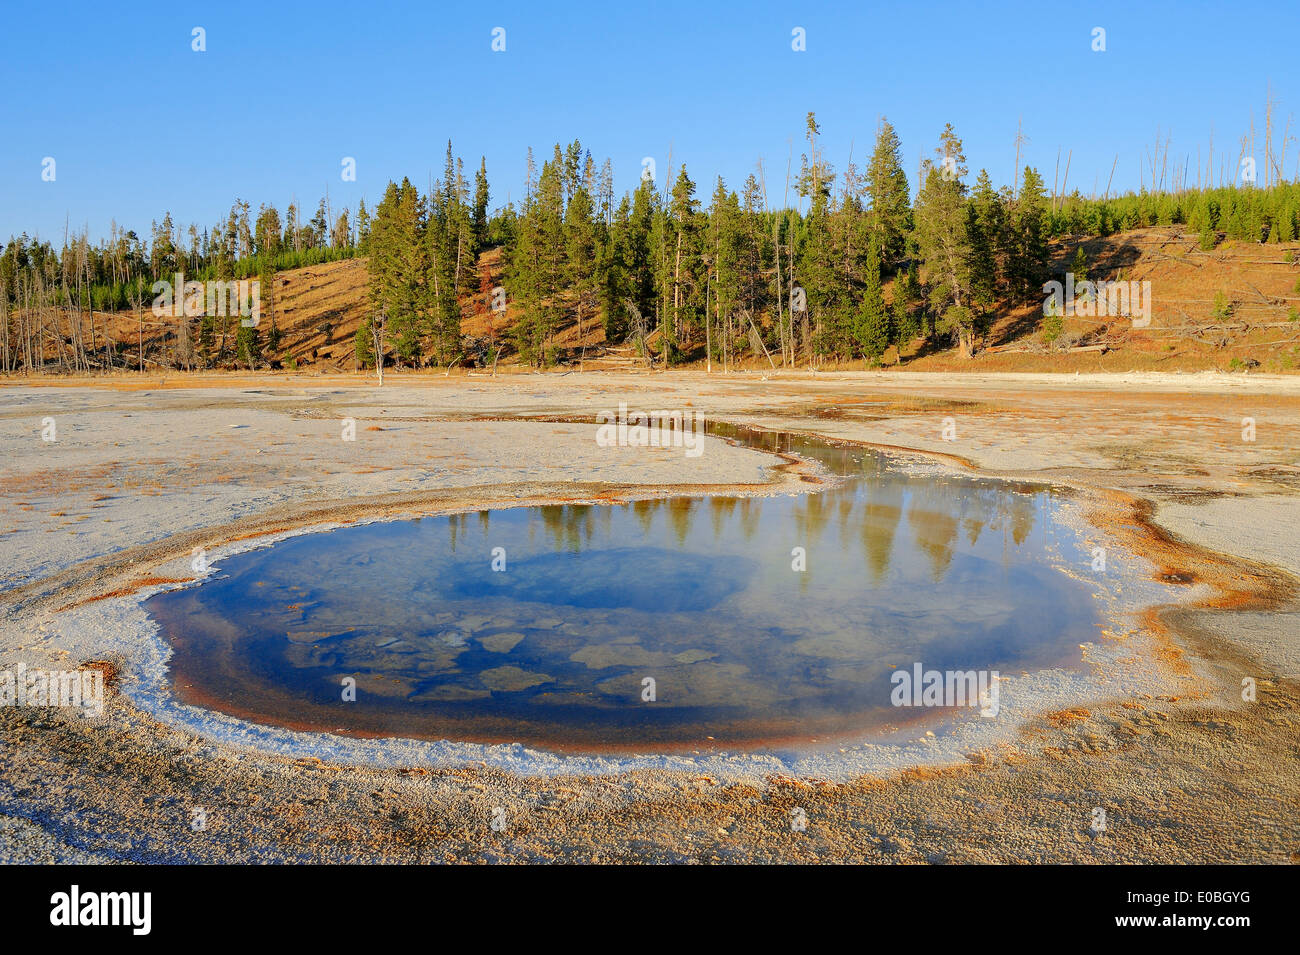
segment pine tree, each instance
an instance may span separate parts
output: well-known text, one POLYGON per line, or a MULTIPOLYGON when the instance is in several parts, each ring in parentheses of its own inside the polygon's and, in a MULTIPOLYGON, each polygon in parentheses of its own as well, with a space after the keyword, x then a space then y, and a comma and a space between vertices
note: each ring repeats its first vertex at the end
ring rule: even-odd
POLYGON ((900 359, 903 346, 909 344, 916 336, 919 330, 914 314, 909 310, 901 295, 896 291, 890 307, 890 321, 891 343, 899 347, 900 359))
POLYGON ((310 233, 306 242, 308 249, 326 244, 328 233, 328 213, 325 199, 323 198, 319 202, 318 209, 309 224, 310 233))
POLYGON ((1069 270, 1074 276, 1074 280, 1076 284, 1087 281, 1088 275, 1087 257, 1082 244, 1076 248, 1076 251, 1071 260, 1069 270))
POLYGON ((367 318, 360 323, 354 337, 354 351, 357 364, 362 369, 369 367, 374 363, 374 353, 372 343, 372 327, 371 320, 367 318))
POLYGON ((920 284, 917 264, 912 261, 906 271, 899 276, 894 287, 892 328, 894 336, 894 343, 900 346, 908 344, 922 332, 921 311, 924 301, 924 295, 920 284))
POLYGON ((371 218, 363 199, 360 199, 357 217, 357 248, 359 254, 367 254, 371 227, 371 218))
MULTIPOLYGON (((634 192, 626 230, 625 263, 629 299, 632 308, 645 317, 654 314, 657 295, 655 280, 656 268, 655 234, 658 222, 662 221, 660 197, 652 181, 644 178, 634 192)), ((626 302, 621 307, 630 311, 626 302)))
POLYGON ((1278 215, 1272 231, 1278 242, 1287 243, 1294 241, 1296 237, 1297 219, 1295 206, 1288 203, 1283 205, 1278 215))
POLYGON ((661 316, 661 328, 665 328, 666 356, 670 362, 681 360, 689 346, 691 331, 700 325, 702 290, 698 243, 700 230, 698 201, 695 197, 695 185, 688 175, 683 163, 673 188, 668 212, 668 232, 672 259, 667 265, 670 278, 670 311, 661 316))
MULTIPOLYGON (((514 330, 517 346, 524 357, 540 367, 550 360, 547 350, 549 339, 558 326, 562 313, 560 297, 564 286, 565 257, 563 160, 553 161, 544 164, 539 178, 527 198, 520 218, 518 239, 510 257, 508 276, 513 298, 523 306, 523 317, 514 330)), ((561 156, 557 145, 556 156, 561 156)))
POLYGON ((789 276, 791 291, 802 290, 804 309, 799 319, 812 325, 808 343, 818 355, 827 355, 842 351, 848 340, 852 314, 852 302, 843 295, 829 232, 829 218, 824 204, 816 203, 802 222, 792 219, 788 236, 789 242, 798 249, 797 266, 789 276))
POLYGON ((475 178, 475 191, 473 211, 473 226, 477 244, 480 248, 487 243, 488 233, 488 218, 487 213, 489 198, 489 186, 486 170, 485 157, 481 157, 480 166, 475 178))
POLYGON ((806 118, 806 138, 809 144, 809 153, 801 156, 801 168, 797 183, 798 195, 810 199, 810 210, 816 210, 819 206, 824 210, 829 204, 831 190, 834 180, 834 172, 832 166, 824 160, 818 150, 817 136, 822 132, 813 112, 808 112, 806 118))
POLYGON ((596 259, 600 239, 592 214, 592 203, 585 184, 578 184, 565 212, 564 226, 566 258, 564 276, 565 284, 574 297, 580 341, 585 330, 585 320, 594 313, 597 288, 596 259))
POLYGON ((890 319, 884 298, 880 272, 880 261, 876 243, 874 239, 870 244, 866 260, 863 292, 854 323, 854 340, 860 354, 870 362, 877 362, 888 346, 890 337, 890 319))
POLYGON ((1047 235, 1047 209, 1045 185, 1040 175, 1032 167, 1026 166, 1023 173, 1021 189, 1016 201, 1012 217, 1012 228, 1015 234, 1015 255, 1009 267, 1015 290, 1025 300, 1038 295, 1047 273, 1048 252, 1047 235))
POLYGON ((1055 299, 1049 299, 1044 309, 1044 316, 1041 323, 1041 332, 1043 341, 1048 344, 1053 344, 1059 339, 1063 328, 1063 316, 1061 310, 1055 299))
POLYGON ((728 190, 722 177, 718 177, 712 200, 706 244, 711 273, 708 284, 712 295, 712 306, 705 309, 706 343, 711 346, 710 361, 715 355, 723 361, 725 367, 734 360, 733 352, 738 339, 749 334, 749 322, 746 318, 742 328, 739 318, 742 294, 742 264, 745 240, 739 196, 728 190))
POLYGON ((630 273, 630 232, 631 200, 625 195, 614 213, 605 242, 601 245, 596 266, 598 276, 605 341, 610 342, 622 341, 626 337, 628 326, 627 302, 632 292, 632 277, 630 273))
POLYGON ((250 370, 254 370, 261 360, 261 346, 258 328, 254 326, 246 326, 241 323, 236 334, 236 352, 237 360, 242 361, 250 370))
POLYGON ((866 172, 866 187, 869 195, 873 229, 878 237, 882 258, 885 263, 895 262, 904 254, 907 236, 912 229, 912 215, 908 183, 901 159, 901 144, 895 130, 887 120, 882 117, 878 130, 875 147, 866 172))
POLYGON ((972 241, 980 246, 972 262, 972 280, 976 295, 985 311, 991 309, 1000 293, 1005 290, 1005 265, 1009 241, 1007 233, 1007 217, 1003 197, 993 189, 991 180, 986 170, 981 170, 970 199, 975 211, 978 239, 973 233, 972 241))
MULTIPOLYGON (((433 339, 435 360, 440 364, 449 364, 461 356, 461 292, 469 287, 476 267, 476 242, 469 202, 469 187, 463 173, 463 164, 454 156, 452 145, 448 140, 443 176, 437 183, 430 197, 423 245, 425 274, 422 293, 427 306, 427 328, 433 339)), ((401 341, 401 328, 394 327, 399 346, 401 341)))
POLYGON ((994 256, 992 238, 980 219, 977 203, 972 201, 966 207, 966 228, 968 248, 968 270, 970 278, 970 305, 977 313, 988 314, 993 310, 996 301, 997 265, 994 256))
POLYGON ((399 359, 414 362, 420 354, 420 334, 427 321, 429 303, 425 285, 428 258, 425 246, 425 202, 407 178, 399 186, 390 182, 378 207, 371 228, 368 268, 370 279, 369 290, 373 311, 385 313, 394 339, 394 353, 399 359))
POLYGON ((973 354, 975 317, 969 306, 971 294, 970 259, 971 254, 967 222, 964 177, 966 170, 961 142, 949 124, 945 128, 936 152, 940 163, 927 162, 924 171, 924 185, 918 197, 915 212, 915 236, 923 263, 923 275, 930 289, 929 298, 942 323, 942 329, 952 332, 966 358, 973 354))
POLYGON ((267 347, 273 355, 278 354, 282 338, 282 334, 275 321, 272 316, 267 337, 267 347))
POLYGON ((281 250, 281 233, 282 227, 278 211, 272 206, 261 206, 255 225, 257 255, 274 260, 281 250))
POLYGON ((966 207, 966 229, 968 249, 968 272, 970 280, 969 296, 967 306, 972 316, 972 334, 982 336, 988 327, 996 302, 996 290, 997 274, 991 239, 986 233, 974 202, 969 202, 966 207))

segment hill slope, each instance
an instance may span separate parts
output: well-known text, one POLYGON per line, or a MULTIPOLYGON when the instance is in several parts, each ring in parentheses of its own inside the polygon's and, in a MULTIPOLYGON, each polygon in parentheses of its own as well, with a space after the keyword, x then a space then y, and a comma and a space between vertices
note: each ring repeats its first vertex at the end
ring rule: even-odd
MULTIPOLYGON (((964 359, 952 348, 923 351, 920 340, 902 348, 903 366, 920 370, 1184 370, 1258 368, 1268 371, 1288 371, 1300 367, 1300 320, 1288 318, 1300 309, 1300 243, 1266 245, 1226 242, 1208 253, 1199 248, 1197 236, 1178 226, 1142 229, 1107 237, 1055 241, 1050 269, 1061 279, 1081 244, 1087 257, 1090 280, 1150 282, 1152 312, 1149 326, 1136 329, 1128 318, 1066 315, 1060 340, 1049 346, 1041 336, 1041 301, 1001 310, 974 359, 964 359), (1220 292, 1229 309, 1216 313, 1216 295, 1220 292)), ((368 314, 366 260, 358 258, 292 270, 277 274, 273 308, 262 312, 263 341, 273 322, 282 335, 278 355, 267 355, 275 368, 290 365, 319 371, 354 370, 354 333, 368 314)), ((464 334, 471 340, 509 342, 505 331, 519 315, 512 304, 504 315, 489 311, 490 290, 501 282, 501 251, 493 248, 480 257, 478 290, 462 299, 464 334)), ((552 341, 567 362, 583 362, 585 368, 623 368, 639 363, 629 346, 605 344, 599 316, 560 327, 552 341)), ((133 313, 96 313, 96 320, 128 354, 136 353, 141 330, 133 313)), ((162 327, 147 314, 143 333, 146 359, 161 343, 162 327)), ((760 353, 743 360, 744 367, 767 368, 769 361, 760 353)), ((517 361, 507 352, 503 365, 517 361)))

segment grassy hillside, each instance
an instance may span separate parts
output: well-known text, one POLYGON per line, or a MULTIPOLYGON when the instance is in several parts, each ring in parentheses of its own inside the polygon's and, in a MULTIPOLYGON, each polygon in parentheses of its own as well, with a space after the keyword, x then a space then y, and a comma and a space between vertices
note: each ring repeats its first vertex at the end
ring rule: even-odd
MULTIPOLYGON (((1090 280, 1151 281, 1152 315, 1149 327, 1135 329, 1127 318, 1065 316, 1060 337, 1050 344, 1043 340, 1041 302, 1001 310, 973 360, 964 359, 944 342, 927 345, 919 339, 902 349, 901 366, 920 370, 1043 371, 1256 369, 1283 373, 1300 366, 1300 243, 1264 244, 1227 241, 1211 251, 1201 251, 1197 235, 1176 226, 1136 230, 1107 237, 1053 242, 1051 270, 1059 276, 1068 269, 1081 244, 1087 259, 1090 280)), ((273 367, 326 372, 355 370, 354 335, 368 313, 366 259, 353 259, 290 270, 277 275, 273 307, 263 311, 261 329, 264 341, 273 321, 282 335, 278 351, 265 353, 273 367)), ((517 364, 506 331, 518 316, 513 304, 503 316, 488 310, 490 290, 502 282, 500 249, 491 249, 479 258, 479 291, 462 299, 462 331, 470 343, 500 342, 506 345, 501 364, 517 364)), ((628 345, 606 343, 598 316, 578 328, 575 321, 561 327, 552 340, 564 364, 592 369, 644 365, 628 345)), ((141 330, 134 313, 96 313, 96 320, 120 350, 136 355, 141 330)), ((143 334, 146 359, 157 359, 164 327, 146 312, 143 334)), ((741 367, 770 368, 762 352, 744 359, 741 367)), ((885 364, 900 362, 897 350, 890 349, 885 364)), ((862 366, 856 363, 821 368, 862 366)))

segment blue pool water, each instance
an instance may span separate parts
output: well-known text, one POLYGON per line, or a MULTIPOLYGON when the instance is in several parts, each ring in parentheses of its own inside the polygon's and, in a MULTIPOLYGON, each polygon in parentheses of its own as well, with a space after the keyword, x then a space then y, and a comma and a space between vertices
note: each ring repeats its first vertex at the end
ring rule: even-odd
POLYGON ((1054 518, 1055 491, 950 477, 909 477, 877 453, 783 435, 731 432, 742 443, 817 459, 847 480, 840 486, 797 496, 677 498, 611 505, 534 506, 355 526, 301 536, 226 559, 204 584, 154 595, 146 605, 174 650, 171 675, 182 697, 246 718, 329 732, 516 743, 587 752, 716 748, 756 749, 881 732, 924 714, 890 705, 895 668, 1014 671, 1078 662, 1078 644, 1094 638, 1098 620, 1090 586, 1057 568, 1087 568, 1089 559, 1073 532, 1054 518), (806 570, 795 570, 797 548, 805 549, 806 570), (355 681, 355 700, 344 699, 348 679, 355 681))

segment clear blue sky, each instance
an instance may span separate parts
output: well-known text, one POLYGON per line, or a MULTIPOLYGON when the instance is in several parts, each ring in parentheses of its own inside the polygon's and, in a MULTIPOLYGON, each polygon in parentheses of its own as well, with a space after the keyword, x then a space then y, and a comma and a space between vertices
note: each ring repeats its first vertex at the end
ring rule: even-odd
MULTIPOLYGON (((1290 0, 1237 3, 736 3, 391 3, 324 0, 311 3, 100 3, 6 3, 0 35, 0 239, 26 231, 59 242, 65 221, 104 237, 111 219, 142 234, 168 209, 178 224, 213 225, 238 197, 283 208, 294 195, 309 212, 328 185, 334 207, 374 204, 389 178, 408 176, 422 187, 440 172, 447 138, 472 169, 486 155, 495 206, 521 193, 527 146, 548 157, 553 143, 579 138, 598 160, 612 158, 619 192, 634 186, 644 156, 655 157, 662 183, 670 146, 675 164, 684 160, 706 201, 719 173, 736 188, 764 157, 770 201, 781 202, 790 137, 797 168, 807 110, 818 113, 827 158, 842 172, 851 150, 861 166, 883 113, 899 128, 910 179, 948 121, 963 139, 972 173, 986 166, 997 184, 1011 181, 1018 118, 1030 140, 1023 157, 1052 182, 1058 147, 1073 151, 1069 185, 1102 191, 1116 153, 1115 189, 1137 188, 1144 150, 1171 133, 1170 162, 1206 153, 1213 126, 1215 148, 1235 164, 1239 140, 1254 114, 1261 154, 1266 86, 1271 80, 1280 128, 1300 109, 1300 3, 1290 0), (357 182, 339 180, 344 156, 357 158, 357 182), (191 51, 191 29, 205 28, 207 52, 191 51), (1106 52, 1092 52, 1092 29, 1106 28, 1106 52), (491 30, 506 29, 506 52, 493 53, 491 30), (56 181, 40 180, 45 156, 56 159, 56 181), (806 52, 791 50, 793 28, 806 30, 806 52)), ((1290 143, 1286 174, 1294 177, 1300 143, 1290 143)))

